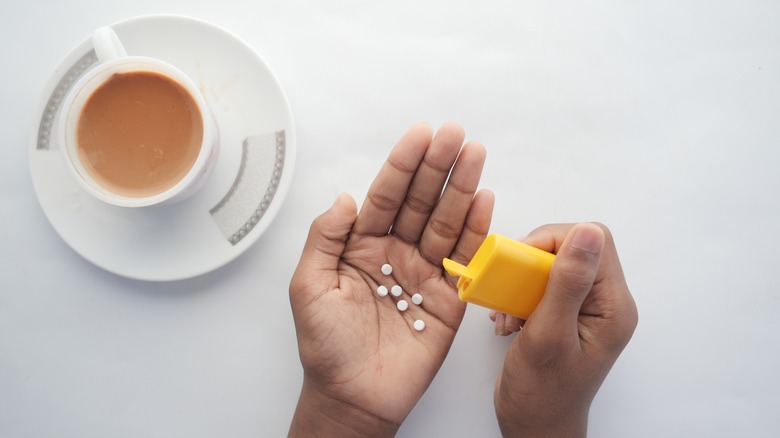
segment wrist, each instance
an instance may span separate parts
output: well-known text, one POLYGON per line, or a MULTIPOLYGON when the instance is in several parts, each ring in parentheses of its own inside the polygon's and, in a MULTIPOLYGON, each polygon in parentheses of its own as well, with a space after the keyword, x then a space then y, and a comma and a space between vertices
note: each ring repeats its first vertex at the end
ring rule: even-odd
POLYGON ((529 438, 549 438, 553 437, 560 438, 583 438, 587 436, 587 415, 583 416, 577 416, 563 417, 556 420, 548 420, 536 419, 532 421, 525 419, 518 419, 514 416, 505 414, 499 414, 499 410, 497 407, 497 420, 503 437, 508 438, 516 437, 529 438))
POLYGON ((525 438, 552 437, 578 438, 587 436, 587 431, 589 408, 590 403, 578 404, 574 405, 564 397, 555 397, 550 394, 543 396, 539 394, 520 394, 500 385, 500 380, 494 395, 494 404, 498 423, 503 437, 521 437, 525 438))
POLYGON ((346 437, 394 437, 400 425, 384 419, 364 410, 360 407, 327 395, 304 380, 304 383, 289 432, 289 437, 331 436, 346 437))

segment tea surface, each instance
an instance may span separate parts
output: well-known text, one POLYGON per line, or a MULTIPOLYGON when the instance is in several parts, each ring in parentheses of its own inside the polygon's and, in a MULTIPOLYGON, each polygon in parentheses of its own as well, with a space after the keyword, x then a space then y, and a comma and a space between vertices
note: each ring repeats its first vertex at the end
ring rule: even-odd
POLYGON ((136 197, 148 196, 163 192, 181 180, 193 166, 199 153, 203 135, 203 124, 201 114, 194 99, 180 84, 169 78, 153 72, 132 72, 114 75, 91 95, 79 117, 77 139, 80 159, 92 178, 108 190, 123 196, 136 197))

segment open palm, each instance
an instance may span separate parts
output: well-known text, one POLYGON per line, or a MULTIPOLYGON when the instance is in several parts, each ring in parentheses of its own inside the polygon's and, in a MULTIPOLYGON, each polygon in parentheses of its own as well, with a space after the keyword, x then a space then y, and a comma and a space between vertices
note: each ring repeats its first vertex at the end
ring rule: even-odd
POLYGON ((340 195, 333 207, 314 221, 298 267, 291 283, 290 292, 304 374, 304 392, 313 391, 392 424, 400 424, 429 385, 447 354, 463 316, 465 305, 458 299, 453 280, 442 271, 441 262, 444 256, 467 263, 488 232, 493 203, 492 192, 481 191, 475 195, 485 157, 485 149, 474 141, 463 145, 463 131, 458 125, 443 125, 434 138, 426 125, 414 126, 396 145, 372 185, 359 215, 354 200, 346 195, 340 195), (403 295, 381 297, 375 292, 380 284, 389 288, 399 284, 403 289, 403 295), (379 268, 387 262, 394 268, 390 275, 384 275, 379 268), (419 305, 412 304, 411 296, 419 292, 425 300, 419 305), (412 325, 417 319, 425 322, 425 329, 417 332, 412 325), (402 299, 409 303, 408 311, 399 311, 396 305, 402 299))

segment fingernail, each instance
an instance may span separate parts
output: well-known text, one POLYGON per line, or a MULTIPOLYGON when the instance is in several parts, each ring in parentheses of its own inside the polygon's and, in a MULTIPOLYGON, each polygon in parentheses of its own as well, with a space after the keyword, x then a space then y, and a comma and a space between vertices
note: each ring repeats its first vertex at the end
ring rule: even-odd
POLYGON ((596 254, 600 253, 603 246, 603 233, 601 233, 599 229, 591 226, 580 227, 576 230, 571 242, 571 247, 575 249, 581 250, 592 254, 596 254))

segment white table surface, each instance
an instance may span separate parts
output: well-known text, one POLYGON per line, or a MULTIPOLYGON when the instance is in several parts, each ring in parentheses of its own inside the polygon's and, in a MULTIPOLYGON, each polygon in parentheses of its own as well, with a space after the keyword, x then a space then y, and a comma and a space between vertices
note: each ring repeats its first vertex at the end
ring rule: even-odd
MULTIPOLYGON (((780 211, 780 4, 776 1, 639 0, 549 1, 272 1, 252 2, 185 0, 3 2, 0 32, 2 67, 0 118, 3 157, 0 161, 0 437, 270 437, 285 436, 302 381, 287 287, 310 223, 343 190, 360 200, 393 143, 412 123, 457 121, 489 150, 482 186, 495 190, 497 201, 492 231, 519 237, 542 223, 598 220, 611 226, 640 315, 639 328, 595 399, 591 412, 590 435, 614 437, 777 437, 780 433, 780 311, 780 277, 777 273, 780 211), (173 283, 136 282, 102 271, 75 254, 53 230, 38 204, 28 170, 28 137, 41 90, 59 60, 96 27, 152 12, 194 16, 226 28, 250 44, 276 72, 288 95, 297 126, 298 152, 295 178, 281 212, 255 246, 230 264, 205 276, 173 283)), ((492 386, 510 338, 495 338, 485 309, 470 306, 447 361, 398 434, 406 437, 499 436, 492 406, 492 386)))

